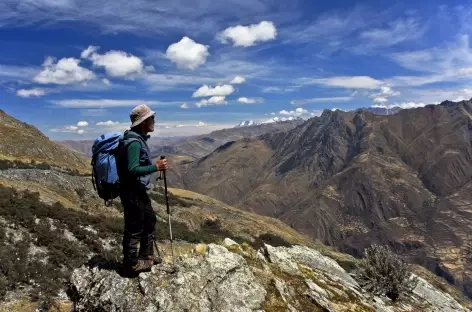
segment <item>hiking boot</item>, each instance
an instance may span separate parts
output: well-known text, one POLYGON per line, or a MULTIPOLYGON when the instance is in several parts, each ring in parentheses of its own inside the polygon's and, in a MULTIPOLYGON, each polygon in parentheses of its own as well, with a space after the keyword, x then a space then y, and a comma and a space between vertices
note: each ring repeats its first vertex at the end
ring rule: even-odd
POLYGON ((136 265, 132 266, 129 266, 128 268, 131 272, 138 273, 143 272, 147 272, 151 270, 153 264, 154 263, 150 260, 139 259, 136 265))
POLYGON ((158 257, 160 256, 149 255, 147 256, 142 257, 143 260, 147 260, 152 261, 153 266, 154 265, 161 264, 162 262, 162 258, 158 257))

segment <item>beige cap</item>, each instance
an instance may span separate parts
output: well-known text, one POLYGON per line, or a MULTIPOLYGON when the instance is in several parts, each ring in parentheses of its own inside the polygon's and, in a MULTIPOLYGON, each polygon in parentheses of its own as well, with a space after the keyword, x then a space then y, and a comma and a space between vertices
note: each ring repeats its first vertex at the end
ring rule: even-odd
POLYGON ((136 107, 131 111, 130 116, 131 124, 132 122, 131 128, 132 128, 138 125, 148 118, 156 114, 155 112, 150 109, 147 105, 143 104, 136 107))

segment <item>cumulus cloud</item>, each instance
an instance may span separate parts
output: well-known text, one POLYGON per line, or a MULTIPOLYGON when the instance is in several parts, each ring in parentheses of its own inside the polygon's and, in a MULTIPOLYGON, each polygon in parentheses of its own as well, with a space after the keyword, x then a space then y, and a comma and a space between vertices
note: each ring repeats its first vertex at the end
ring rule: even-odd
POLYGON ((245 104, 252 104, 259 103, 263 101, 263 99, 259 98, 254 98, 240 97, 238 100, 238 102, 245 104))
POLYGON ((400 95, 400 92, 396 91, 394 91, 391 87, 387 86, 381 86, 380 89, 380 95, 389 96, 396 96, 400 95))
POLYGON ((117 121, 115 122, 111 120, 107 120, 109 121, 97 122, 96 125, 99 126, 115 126, 120 124, 121 123, 117 121))
POLYGON ((390 97, 394 97, 400 95, 400 92, 393 90, 391 87, 387 86, 381 86, 378 92, 374 92, 367 95, 372 99, 373 99, 374 103, 384 103, 388 102, 390 97))
POLYGON ((238 46, 247 47, 252 46, 258 43, 269 41, 275 39, 277 35, 277 31, 275 26, 272 22, 268 21, 263 21, 258 24, 253 24, 248 26, 244 26, 240 25, 228 28, 219 34, 219 40, 223 43, 228 43, 232 42, 234 46, 238 46))
POLYGON ((236 75, 238 76, 236 76, 231 80, 230 84, 241 84, 245 82, 246 80, 244 76, 236 75))
POLYGON ((32 81, 42 84, 60 84, 62 85, 78 83, 85 83, 95 78, 94 72, 80 66, 80 60, 73 58, 65 58, 61 59, 56 63, 52 57, 47 57, 43 64, 43 70, 34 77, 32 81))
POLYGON ((35 97, 39 97, 44 95, 47 93, 42 89, 38 88, 35 88, 31 89, 23 89, 17 90, 16 95, 24 98, 35 97))
POLYGON ((383 103, 388 102, 388 99, 384 97, 376 97, 373 99, 375 103, 383 103))
MULTIPOLYGON (((113 77, 123 77, 134 74, 139 74, 144 72, 144 66, 143 61, 139 58, 135 56, 122 51, 110 51, 104 54, 99 54, 96 52, 100 47, 90 46, 80 54, 82 58, 86 58, 92 61, 95 66, 100 67, 104 67, 107 74, 113 77)), ((107 83, 104 81, 105 85, 107 83)))
POLYGON ((195 42, 195 41, 185 36, 179 42, 171 44, 168 48, 166 52, 165 57, 178 66, 176 67, 185 69, 194 70, 201 65, 205 63, 207 58, 209 55, 208 49, 209 47, 195 42))
POLYGON ((197 125, 197 127, 202 127, 207 126, 207 124, 203 122, 200 121, 197 125))
POLYGON ((184 109, 188 109, 189 107, 187 103, 182 103, 184 104, 180 105, 180 108, 184 109))
POLYGON ((82 51, 81 56, 81 58, 88 59, 91 54, 96 52, 97 50, 98 52, 99 47, 97 46, 89 46, 86 50, 82 51))
POLYGON ((200 97, 217 96, 221 96, 223 97, 232 94, 235 90, 233 86, 231 85, 225 85, 217 86, 213 88, 207 85, 203 85, 203 86, 193 93, 192 97, 200 97))
POLYGON ((111 85, 111 83, 107 78, 103 78, 102 81, 105 85, 111 85))
POLYGON ((85 127, 89 125, 87 121, 79 121, 77 124, 78 127, 85 127))
POLYGON ((300 117, 301 116, 309 113, 308 110, 302 108, 298 108, 295 110, 291 111, 283 110, 279 112, 280 115, 296 117, 300 117))
POLYGON ((49 131, 54 132, 71 133, 75 133, 82 134, 86 132, 82 129, 78 129, 80 128, 77 126, 72 125, 68 125, 61 128, 54 128, 49 131))
POLYGON ((203 99, 195 105, 200 108, 201 107, 205 106, 218 105, 222 105, 227 104, 227 101, 226 101, 224 96, 214 96, 207 100, 205 99, 203 99))

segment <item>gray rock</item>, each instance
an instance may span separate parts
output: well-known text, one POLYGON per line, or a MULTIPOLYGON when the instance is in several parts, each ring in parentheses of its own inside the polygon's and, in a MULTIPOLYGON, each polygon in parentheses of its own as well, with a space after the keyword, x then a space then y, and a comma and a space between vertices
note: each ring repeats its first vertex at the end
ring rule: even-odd
POLYGON ((265 299, 266 291, 263 286, 257 283, 251 270, 242 256, 229 252, 225 247, 209 244, 207 253, 204 258, 183 258, 177 263, 178 272, 174 274, 169 273, 168 265, 156 266, 149 273, 141 273, 137 279, 124 279, 114 271, 108 271, 83 267, 73 272, 72 283, 79 295, 76 304, 76 311, 86 311, 92 307, 109 311, 239 311, 243 312, 248 311, 260 310, 265 299))
POLYGON ((223 241, 223 245, 226 247, 229 247, 233 245, 238 245, 238 246, 240 245, 233 240, 229 238, 225 238, 224 243, 223 241))
POLYGON ((437 289, 425 280, 422 278, 412 274, 412 277, 417 278, 418 282, 413 292, 416 295, 423 300, 427 301, 432 307, 431 311, 452 312, 466 311, 452 296, 437 289))
POLYGON ((203 311, 207 312, 220 311, 246 312, 263 311, 268 297, 275 301, 276 307, 284 307, 291 312, 305 311, 317 306, 328 312, 347 311, 409 312, 413 311, 436 312, 467 311, 450 296, 435 288, 421 277, 412 294, 406 294, 406 300, 394 303, 361 291, 355 281, 333 260, 312 249, 296 246, 290 248, 265 245, 265 251, 271 263, 263 263, 263 269, 257 268, 260 256, 255 256, 248 261, 241 254, 232 253, 222 246, 209 244, 205 255, 195 254, 178 258, 176 263, 178 271, 173 274, 169 264, 154 266, 150 272, 141 274, 135 279, 124 278, 115 271, 87 267, 83 266, 73 272, 71 280, 75 312, 96 310, 116 312, 123 311, 135 312, 140 311, 159 312, 164 311, 203 311), (265 297, 270 289, 270 296, 265 297))

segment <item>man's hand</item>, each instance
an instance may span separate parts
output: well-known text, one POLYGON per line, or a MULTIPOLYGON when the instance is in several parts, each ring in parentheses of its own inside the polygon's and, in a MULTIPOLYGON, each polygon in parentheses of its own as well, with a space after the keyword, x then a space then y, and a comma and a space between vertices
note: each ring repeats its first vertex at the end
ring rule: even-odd
POLYGON ((167 159, 160 159, 156 161, 156 164, 158 171, 165 171, 169 169, 168 163, 167 159))

